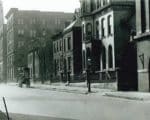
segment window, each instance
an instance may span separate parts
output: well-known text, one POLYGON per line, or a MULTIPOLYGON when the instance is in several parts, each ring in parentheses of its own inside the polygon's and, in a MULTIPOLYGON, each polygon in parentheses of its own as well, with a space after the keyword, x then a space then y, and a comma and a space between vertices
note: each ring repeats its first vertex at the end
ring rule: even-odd
POLYGON ((97 10, 100 6, 100 2, 101 1, 97 0, 97 10))
POLYGON ((18 19, 18 24, 24 24, 24 23, 23 19, 18 19))
POLYGON ((62 41, 60 39, 60 51, 62 51, 62 41))
POLYGON ((106 69, 106 51, 104 46, 103 45, 102 52, 102 63, 103 69, 106 69))
POLYGON ((59 52, 59 48, 58 41, 57 42, 57 52, 59 52))
POLYGON ((18 44, 18 48, 22 47, 23 45, 24 47, 24 41, 19 41, 18 44))
POLYGON ((84 41, 84 36, 85 38, 84 33, 85 35, 84 31, 84 27, 85 27, 83 23, 82 28, 82 36, 84 41))
POLYGON ((109 60, 108 58, 109 62, 109 68, 112 68, 113 66, 113 58, 112 47, 113 46, 109 45, 108 50, 108 56, 109 60))
POLYGON ((71 70, 71 57, 68 57, 68 70, 71 70))
POLYGON ((111 15, 109 15, 108 18, 108 25, 107 23, 108 27, 108 35, 111 35, 112 34, 112 30, 111 21, 111 15))
POLYGON ((96 28, 95 26, 96 30, 96 39, 99 39, 99 23, 100 22, 96 21, 96 28))
POLYGON ((91 34, 92 36, 92 24, 91 23, 87 23, 86 28, 86 35, 90 36, 91 34))
POLYGON ((86 49, 86 53, 87 59, 90 58, 91 58, 91 50, 88 46, 86 49))
POLYGON ((36 24, 36 19, 34 18, 32 19, 31 20, 31 24, 36 24))
POLYGON ((145 4, 145 0, 141 0, 141 23, 142 27, 141 25, 142 29, 142 33, 145 32, 146 28, 146 17, 145 4))
POLYGON ((102 38, 105 37, 105 31, 104 24, 105 20, 104 17, 101 21, 101 32, 102 38))
POLYGON ((64 38, 64 53, 66 50, 66 40, 64 38))
POLYGON ((31 30, 30 33, 31 38, 32 37, 36 37, 36 30, 31 30))
POLYGON ((22 29, 23 30, 19 29, 18 31, 18 35, 24 35, 24 30, 22 29))
POLYGON ((56 41, 54 44, 54 53, 58 52, 56 50, 56 41))
POLYGON ((72 49, 71 48, 71 37, 68 37, 67 42, 68 46, 68 50, 72 49))
POLYGON ((107 4, 107 0, 103 0, 103 5, 106 5, 107 4))

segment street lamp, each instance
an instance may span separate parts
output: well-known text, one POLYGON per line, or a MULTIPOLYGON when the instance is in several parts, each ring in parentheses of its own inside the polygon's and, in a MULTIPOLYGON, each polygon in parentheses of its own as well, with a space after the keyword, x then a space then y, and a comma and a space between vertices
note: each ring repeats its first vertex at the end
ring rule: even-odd
POLYGON ((88 58, 87 61, 87 72, 86 70, 87 76, 87 83, 88 91, 90 94, 91 90, 91 82, 90 78, 91 66, 91 58, 88 58))

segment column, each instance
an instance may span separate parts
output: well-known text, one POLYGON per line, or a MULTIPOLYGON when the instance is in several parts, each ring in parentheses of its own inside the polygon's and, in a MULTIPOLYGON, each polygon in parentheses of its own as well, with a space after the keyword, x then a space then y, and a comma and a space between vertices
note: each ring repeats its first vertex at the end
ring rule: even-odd
POLYGON ((141 20, 142 22, 141 17, 142 17, 141 14, 141 0, 136 0, 136 23, 137 35, 142 33, 142 29, 141 20))
POLYGON ((145 4, 146 18, 146 32, 150 32, 150 8, 148 7, 150 7, 149 3, 150 5, 150 1, 149 0, 145 0, 145 4))

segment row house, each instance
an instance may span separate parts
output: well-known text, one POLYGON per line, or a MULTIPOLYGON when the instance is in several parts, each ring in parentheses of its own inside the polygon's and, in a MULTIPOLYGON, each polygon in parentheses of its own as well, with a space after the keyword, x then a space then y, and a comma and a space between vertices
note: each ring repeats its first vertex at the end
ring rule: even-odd
POLYGON ((63 32, 56 35, 55 34, 53 45, 54 56, 54 60, 55 76, 59 77, 61 81, 66 81, 69 74, 69 77, 70 75, 72 81, 76 81, 79 75, 81 74, 82 70, 82 46, 81 25, 81 21, 79 20, 75 20, 67 27, 63 30, 63 32))
POLYGON ((136 34, 134 38, 134 42, 136 42, 137 50, 137 67, 138 85, 138 89, 139 91, 148 92, 150 91, 150 51, 149 53, 150 49, 150 1, 148 0, 136 0, 136 34))
POLYGON ((17 8, 11 8, 8 12, 6 16, 7 20, 7 64, 8 62, 7 67, 8 80, 16 80, 18 75, 18 70, 23 67, 29 67, 30 69, 30 77, 34 80, 40 79, 44 80, 50 78, 45 78, 45 76, 51 76, 49 75, 50 73, 52 68, 51 64, 52 60, 52 54, 51 56, 52 51, 52 47, 51 35, 55 33, 55 32, 64 28, 65 24, 68 24, 69 20, 71 20, 74 14, 70 13, 58 12, 52 12, 28 10, 20 10, 17 8), (49 41, 49 47, 45 48, 47 45, 47 41, 49 41), (44 55, 44 57, 42 56, 40 55, 44 55))
POLYGON ((134 26, 134 10, 135 3, 134 0, 82 0, 80 1, 81 5, 81 9, 82 27, 82 44, 83 66, 83 73, 85 73, 87 69, 91 69, 95 75, 95 77, 98 73, 98 77, 91 78, 96 80, 97 78, 98 82, 106 83, 105 87, 106 86, 114 89, 118 89, 118 71, 120 67, 120 63, 123 49, 125 44, 129 43, 130 37, 130 30, 135 29, 134 26))

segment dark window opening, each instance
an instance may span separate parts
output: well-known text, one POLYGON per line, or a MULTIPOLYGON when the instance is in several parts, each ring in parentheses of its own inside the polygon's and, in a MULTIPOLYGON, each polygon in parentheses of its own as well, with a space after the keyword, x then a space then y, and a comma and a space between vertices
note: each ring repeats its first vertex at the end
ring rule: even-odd
POLYGON ((101 22, 101 27, 102 37, 105 37, 105 33, 104 22, 105 19, 102 19, 101 22))
POLYGON ((99 39, 99 23, 100 22, 96 21, 96 39, 99 39))
POLYGON ((112 30, 111 21, 111 16, 109 14, 108 19, 108 35, 111 35, 112 33, 111 28, 112 30))
POLYGON ((68 57, 68 70, 71 70, 71 57, 68 57))
POLYGON ((72 49, 71 48, 71 38, 69 36, 67 40, 68 46, 68 50, 72 49))
POLYGON ((106 52, 105 47, 103 47, 102 52, 102 63, 103 69, 106 69, 106 52))
POLYGON ((87 35, 91 35, 92 33, 92 24, 91 23, 87 23, 86 28, 86 33, 87 35))
POLYGON ((108 56, 109 60, 108 58, 109 62, 109 68, 112 68, 113 66, 113 58, 112 47, 113 46, 109 45, 108 52, 108 56))
POLYGON ((146 17, 145 4, 145 0, 141 0, 141 21, 142 33, 144 33, 146 29, 146 17))
POLYGON ((97 0, 97 10, 100 6, 100 2, 101 1, 97 0))
POLYGON ((66 50, 66 43, 64 38, 64 53, 66 50))

